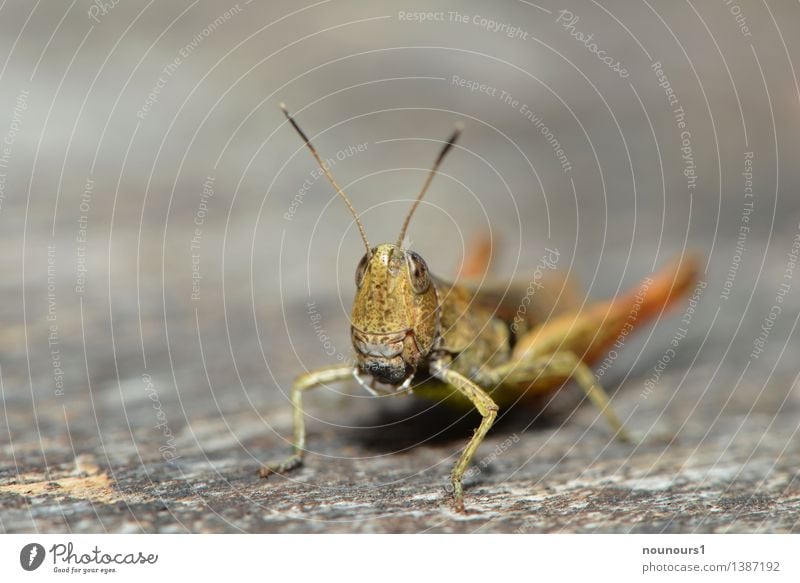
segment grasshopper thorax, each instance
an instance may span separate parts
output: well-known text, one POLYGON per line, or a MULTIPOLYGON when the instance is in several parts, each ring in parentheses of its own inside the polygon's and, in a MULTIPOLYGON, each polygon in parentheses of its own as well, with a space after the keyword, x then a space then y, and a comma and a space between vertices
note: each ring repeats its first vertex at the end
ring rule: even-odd
POLYGON ((373 248, 361 259, 356 272, 357 289, 353 305, 351 334, 359 373, 371 376, 373 380, 394 387, 402 386, 407 387, 421 363, 426 359, 435 344, 438 331, 438 303, 436 286, 424 260, 417 254, 393 244, 382 244, 373 248))

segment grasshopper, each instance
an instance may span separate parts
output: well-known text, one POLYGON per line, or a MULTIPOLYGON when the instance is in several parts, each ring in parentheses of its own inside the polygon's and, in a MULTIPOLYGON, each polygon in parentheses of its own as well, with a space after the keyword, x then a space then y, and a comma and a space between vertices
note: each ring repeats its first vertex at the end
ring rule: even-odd
MULTIPOLYGON (((462 478, 478 448, 497 417, 499 409, 523 399, 550 394, 572 379, 600 410, 618 439, 633 440, 610 405, 608 397, 590 367, 635 326, 655 315, 688 290, 697 277, 698 263, 693 257, 678 259, 625 295, 581 309, 580 301, 554 300, 520 315, 519 305, 524 305, 526 285, 494 288, 449 283, 432 275, 422 256, 402 246, 410 221, 443 161, 463 130, 459 126, 444 144, 404 220, 397 242, 371 246, 357 212, 285 105, 281 104, 282 110, 354 217, 366 251, 356 267, 355 280, 357 288, 351 314, 351 337, 356 364, 333 366, 298 375, 291 388, 294 431, 294 453, 283 461, 263 465, 258 474, 263 477, 292 470, 302 465, 306 442, 302 396, 308 390, 325 384, 353 379, 373 395, 415 394, 475 408, 483 418, 451 471, 454 510, 465 511, 462 478)), ((567 298, 567 292, 552 295, 567 298)))

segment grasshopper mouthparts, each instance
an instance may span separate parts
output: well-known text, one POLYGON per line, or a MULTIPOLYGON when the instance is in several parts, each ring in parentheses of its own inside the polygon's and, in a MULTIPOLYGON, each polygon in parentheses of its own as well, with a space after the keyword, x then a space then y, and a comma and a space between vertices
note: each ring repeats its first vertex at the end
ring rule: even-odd
POLYGON ((377 386, 377 380, 372 376, 369 383, 361 376, 357 366, 352 368, 352 375, 359 385, 372 395, 377 397, 401 394, 406 392, 412 394, 411 384, 414 375, 409 375, 400 386, 387 385, 382 386, 391 387, 381 391, 377 386))

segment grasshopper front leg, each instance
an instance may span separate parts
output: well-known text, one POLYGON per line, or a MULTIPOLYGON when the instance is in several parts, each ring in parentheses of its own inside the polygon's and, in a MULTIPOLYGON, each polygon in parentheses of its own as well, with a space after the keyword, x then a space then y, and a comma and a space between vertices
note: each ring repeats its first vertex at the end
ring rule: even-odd
POLYGON ((440 364, 431 365, 431 371, 436 377, 454 388, 469 399, 483 417, 482 421, 460 456, 452 471, 451 477, 454 499, 454 507, 457 512, 464 512, 463 491, 462 478, 479 445, 494 422, 498 411, 498 407, 488 394, 479 386, 469 379, 459 373, 440 364))
POLYGON ((490 369, 485 369, 480 372, 488 384, 520 384, 529 383, 535 387, 537 380, 545 383, 550 380, 574 380, 603 415, 615 433, 617 438, 625 442, 633 443, 637 441, 627 430, 610 405, 608 396, 589 367, 571 351, 561 351, 551 354, 541 355, 526 359, 511 361, 490 369))
POLYGON ((292 470, 300 466, 305 452, 305 443, 306 439, 304 417, 302 406, 302 393, 307 390, 328 383, 345 380, 352 376, 353 366, 340 366, 321 369, 304 373, 296 378, 291 389, 291 396, 293 408, 293 426, 294 438, 293 445, 294 453, 284 460, 266 464, 259 469, 258 475, 265 478, 274 473, 281 474, 292 470))

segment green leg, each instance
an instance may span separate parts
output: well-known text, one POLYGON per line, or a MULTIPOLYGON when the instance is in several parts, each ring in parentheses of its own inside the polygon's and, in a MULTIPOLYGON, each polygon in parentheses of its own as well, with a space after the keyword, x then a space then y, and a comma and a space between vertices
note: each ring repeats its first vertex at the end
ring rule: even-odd
POLYGON ((539 379, 543 380, 548 377, 567 380, 572 378, 579 385, 589 399, 601 412, 615 433, 616 438, 626 442, 636 442, 625 427, 610 405, 608 396, 589 367, 578 358, 573 352, 563 351, 554 354, 538 356, 528 360, 512 361, 491 369, 482 371, 482 375, 486 375, 486 381, 495 384, 534 383, 539 379))
POLYGON ((281 474, 292 470, 300 466, 305 452, 305 445, 306 437, 305 432, 304 415, 302 407, 302 395, 304 391, 321 385, 338 381, 346 380, 352 376, 353 366, 342 366, 338 367, 327 368, 305 373, 297 377, 292 385, 291 394, 293 409, 294 441, 293 445, 294 453, 283 461, 269 463, 261 467, 258 473, 263 479, 274 473, 281 474))
POLYGON ((454 371, 438 366, 433 371, 436 377, 453 387, 465 396, 472 402, 483 418, 481 423, 463 451, 452 471, 451 478, 454 497, 454 507, 457 512, 464 512, 463 491, 462 478, 477 449, 496 418, 498 407, 487 393, 479 386, 464 376, 454 371))

